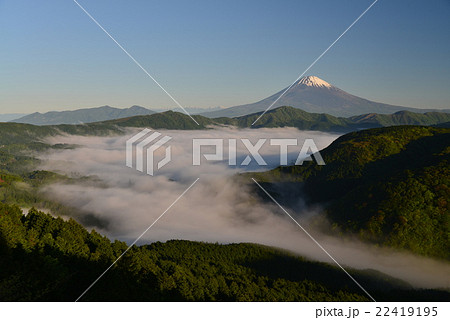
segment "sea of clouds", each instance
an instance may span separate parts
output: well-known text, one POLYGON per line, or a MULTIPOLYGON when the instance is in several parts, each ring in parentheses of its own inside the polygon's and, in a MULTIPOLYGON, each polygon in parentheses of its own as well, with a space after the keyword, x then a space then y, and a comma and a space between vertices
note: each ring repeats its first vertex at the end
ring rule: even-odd
MULTIPOLYGON (((78 148, 54 151, 39 155, 43 162, 42 169, 60 172, 70 176, 95 176, 96 183, 88 181, 73 184, 54 184, 46 187, 43 191, 54 200, 95 217, 99 224, 85 226, 94 228, 112 239, 120 239, 131 243, 169 207, 198 177, 199 179, 141 239, 139 243, 179 239, 225 243, 252 242, 286 249, 318 261, 334 263, 277 205, 270 201, 261 201, 252 190, 254 182, 250 180, 246 183, 233 178, 236 173, 251 170, 266 170, 278 166, 280 161, 279 147, 269 145, 269 139, 280 138, 298 138, 299 146, 289 148, 288 163, 294 163, 305 139, 313 139, 319 149, 323 149, 337 138, 337 134, 298 130, 293 128, 255 129, 237 129, 224 127, 211 130, 190 131, 158 130, 164 135, 171 136, 172 161, 152 177, 125 166, 126 155, 125 150, 126 140, 139 131, 131 130, 124 135, 103 137, 61 136, 49 139, 49 143, 78 144, 78 148), (228 139, 248 139, 254 143, 263 137, 267 140, 260 152, 268 166, 259 167, 253 159, 249 166, 230 167, 227 160, 214 162, 203 159, 200 166, 192 166, 192 142, 193 138, 224 138, 224 156, 228 154, 228 139)), ((338 238, 323 233, 310 225, 311 218, 321 214, 320 208, 308 208, 303 205, 303 200, 297 191, 294 204, 287 209, 316 240, 342 265, 362 269, 375 269, 408 282, 419 287, 450 287, 450 264, 388 249, 382 249, 348 238, 338 238)), ((249 154, 242 143, 237 140, 238 164, 249 154)), ((155 156, 162 158, 165 152, 162 148, 155 156)))

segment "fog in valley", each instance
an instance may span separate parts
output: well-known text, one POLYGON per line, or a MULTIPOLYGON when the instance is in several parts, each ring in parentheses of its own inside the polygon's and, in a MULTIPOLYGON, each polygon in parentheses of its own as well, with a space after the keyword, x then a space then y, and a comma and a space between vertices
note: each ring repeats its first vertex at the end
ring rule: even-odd
MULTIPOLYGON (((234 178, 235 174, 245 171, 272 169, 280 164, 279 146, 270 146, 269 140, 277 138, 297 138, 299 145, 289 147, 288 163, 294 163, 305 139, 313 139, 319 149, 323 149, 340 135, 330 133, 302 131, 293 128, 253 129, 216 128, 212 130, 190 131, 157 130, 163 134, 173 137, 168 143, 171 147, 172 161, 161 169, 156 171, 153 177, 125 166, 125 142, 140 130, 133 130, 122 136, 96 137, 64 136, 52 137, 48 142, 54 144, 59 143, 78 144, 78 148, 53 151, 39 156, 43 161, 41 169, 59 172, 73 177, 92 176, 94 179, 68 184, 53 184, 42 190, 48 197, 67 206, 78 208, 79 212, 89 214, 97 222, 85 226, 95 229, 113 239, 119 239, 131 243, 167 209, 196 179, 201 179, 140 239, 139 244, 177 239, 225 243, 252 242, 282 248, 312 259, 333 264, 329 257, 279 208, 270 201, 263 201, 255 195, 253 182, 249 178, 248 185, 234 178), (200 166, 192 166, 192 138, 224 138, 224 161, 207 161, 204 157, 200 166), (268 166, 258 166, 253 158, 249 166, 230 167, 226 158, 228 154, 228 139, 237 139, 237 164, 242 163, 248 153, 240 138, 246 138, 254 143, 261 138, 268 139, 260 151, 268 166)), ((353 239, 337 238, 323 233, 312 226, 311 221, 321 213, 321 207, 305 208, 302 197, 297 193, 292 206, 286 208, 319 243, 342 265, 362 269, 375 269, 408 282, 419 287, 450 287, 449 264, 388 249, 380 249, 353 239)), ((154 157, 162 159, 165 153, 164 148, 160 148, 154 157)), ((212 153, 211 148, 204 148, 203 153, 212 153)), ((79 216, 74 216, 75 220, 82 221, 79 216)))

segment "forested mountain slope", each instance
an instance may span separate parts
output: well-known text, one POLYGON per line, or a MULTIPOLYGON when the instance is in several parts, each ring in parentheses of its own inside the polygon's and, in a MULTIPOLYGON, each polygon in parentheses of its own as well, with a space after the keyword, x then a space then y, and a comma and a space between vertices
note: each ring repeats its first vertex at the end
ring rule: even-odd
MULTIPOLYGON (((80 301, 368 301, 367 296, 338 268, 322 263, 312 262, 279 250, 252 244, 237 244, 221 245, 177 240, 164 243, 157 242, 149 245, 132 247, 104 277, 83 297, 80 301)), ((19 207, 0 204, 0 301, 73 301, 128 247, 124 242, 110 240, 94 231, 89 232, 73 220, 65 221, 32 209, 27 215, 23 215, 19 207)), ((407 284, 373 271, 349 271, 378 301, 389 300, 449 300, 449 292, 434 290, 413 290, 407 284)))
POLYGON ((271 171, 252 175, 261 181, 265 181, 269 188, 274 181, 279 184, 297 182, 297 187, 307 198, 310 204, 319 203, 325 206, 327 216, 338 229, 356 234, 362 239, 384 245, 407 250, 420 254, 450 260, 450 244, 449 240, 450 226, 450 129, 412 126, 399 126, 355 132, 342 136, 321 152, 326 165, 320 167, 314 162, 305 162, 303 166, 293 166, 281 167, 271 171))

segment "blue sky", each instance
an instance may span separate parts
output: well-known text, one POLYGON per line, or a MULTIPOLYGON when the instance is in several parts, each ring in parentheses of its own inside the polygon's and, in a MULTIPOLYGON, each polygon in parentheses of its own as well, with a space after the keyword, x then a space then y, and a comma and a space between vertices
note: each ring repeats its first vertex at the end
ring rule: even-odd
MULTIPOLYGON (((78 0, 184 107, 232 106, 260 100, 291 84, 306 68, 373 1, 364 0, 278 1, 192 0, 186 1, 78 0)), ((72 109, 106 105, 121 107, 139 105, 150 108, 174 107, 174 103, 70 0, 0 0, 0 36, 3 47, 0 51, 0 113, 28 112, 72 109)), ((415 107, 450 108, 450 0, 381 0, 309 71, 308 75, 316 75, 350 93, 376 101, 415 107)))

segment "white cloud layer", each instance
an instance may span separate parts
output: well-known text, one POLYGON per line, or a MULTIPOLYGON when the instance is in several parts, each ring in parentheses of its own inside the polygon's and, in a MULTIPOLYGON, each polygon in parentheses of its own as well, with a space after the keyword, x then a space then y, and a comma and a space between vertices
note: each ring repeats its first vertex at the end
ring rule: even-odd
MULTIPOLYGON (((180 239, 226 243, 247 242, 258 243, 287 249, 315 260, 333 263, 319 247, 274 204, 258 200, 249 190, 249 185, 244 185, 232 179, 233 175, 244 170, 258 169, 254 166, 230 168, 226 162, 203 162, 201 166, 192 167, 192 138, 248 138, 254 143, 261 138, 297 138, 300 146, 290 148, 289 162, 295 161, 304 139, 313 138, 319 149, 326 147, 339 136, 334 134, 298 130, 291 128, 240 130, 229 128, 221 128, 216 130, 182 131, 159 130, 162 134, 171 136, 172 162, 159 171, 152 177, 139 172, 125 166, 125 143, 135 132, 116 137, 93 137, 63 136, 51 138, 51 143, 69 143, 83 146, 70 150, 61 150, 40 156, 44 161, 42 169, 62 172, 69 175, 95 175, 102 181, 102 185, 87 184, 51 185, 45 191, 52 198, 62 203, 92 214, 107 223, 106 227, 97 229, 112 239, 117 238, 131 243, 168 208, 171 204, 196 178, 201 178, 141 240, 140 243, 180 239)), ((448 276, 450 269, 447 263, 385 249, 378 249, 358 241, 333 237, 323 234, 308 224, 309 218, 319 213, 319 209, 305 208, 298 197, 298 204, 291 212, 333 257, 343 265, 361 269, 375 269, 401 279, 420 287, 450 287, 448 276)), ((279 148, 267 144, 260 153, 268 163, 267 170, 279 164, 279 148)), ((243 159, 247 154, 243 145, 238 142, 238 159, 243 159)))

